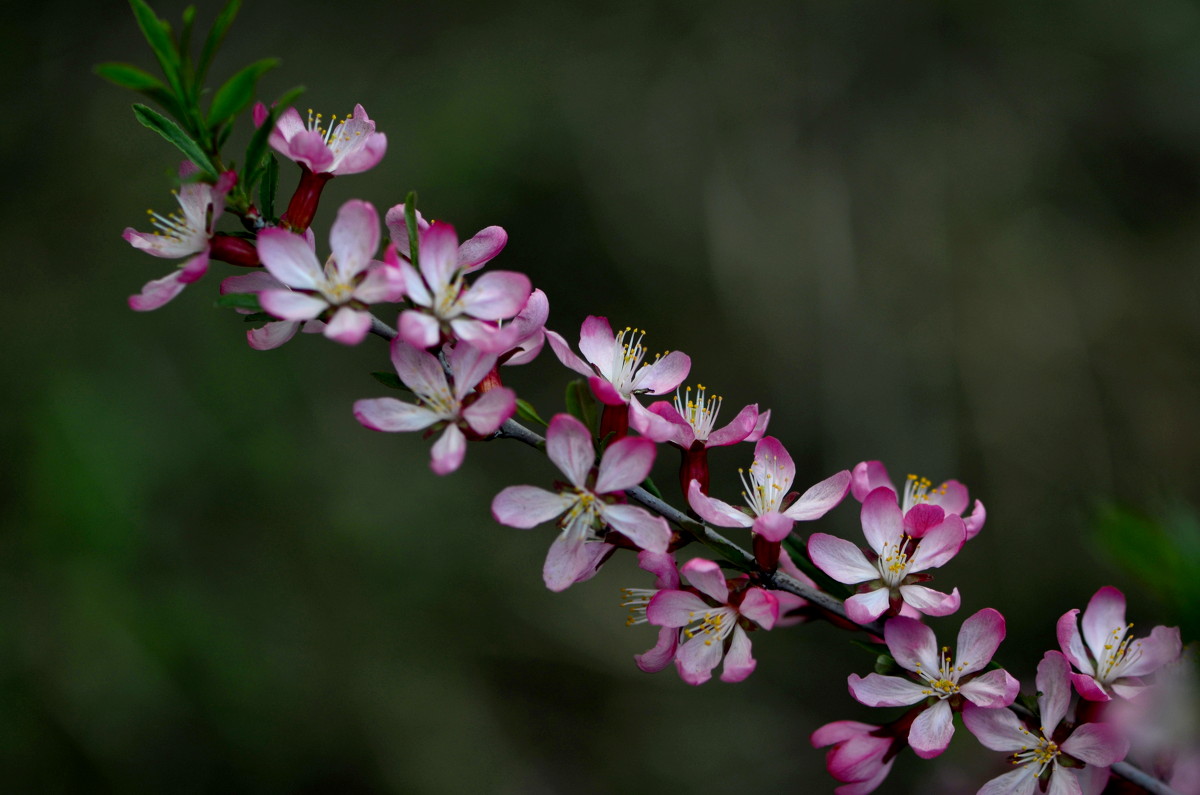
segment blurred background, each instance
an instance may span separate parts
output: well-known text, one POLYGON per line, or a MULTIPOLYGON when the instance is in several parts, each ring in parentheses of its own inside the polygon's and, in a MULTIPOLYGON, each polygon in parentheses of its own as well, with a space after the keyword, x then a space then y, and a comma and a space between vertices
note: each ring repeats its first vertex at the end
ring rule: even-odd
MULTIPOLYGON (((462 234, 500 223, 512 237, 494 266, 525 271, 551 297, 551 326, 573 341, 587 313, 649 329, 649 347, 689 352, 697 381, 726 396, 728 416, 749 401, 773 410, 772 430, 796 456, 802 487, 865 459, 882 459, 895 477, 960 478, 988 508, 987 526, 935 583, 963 589, 963 611, 933 625, 949 641, 962 617, 992 605, 1009 617, 1001 659, 1028 686, 1060 615, 1108 583, 1125 590, 1138 627, 1177 623, 1197 638, 1200 465, 1200 8, 1182 0, 939 3, 655 2, 275 3, 250 0, 213 68, 216 82, 259 57, 284 59, 260 84, 267 99, 305 83, 300 107, 341 114, 360 101, 390 139, 387 158, 370 173, 332 181, 314 225, 322 254, 336 207, 357 196, 384 210, 416 188, 424 214, 453 222, 462 234)), ((156 68, 126 5, 67 2, 5 6, 2 238, 7 246, 0 414, 0 764, 11 791, 622 793, 833 790, 809 733, 830 719, 887 720, 847 696, 845 676, 870 671, 872 659, 827 625, 754 635, 759 668, 744 684, 687 687, 671 671, 645 676, 631 658, 654 643, 652 628, 625 628, 618 588, 651 582, 624 558, 562 595, 546 592, 539 571, 554 530, 501 528, 488 515, 492 494, 510 483, 550 483, 553 467, 520 444, 473 445, 459 474, 434 477, 419 437, 366 432, 350 415, 353 400, 387 394, 367 373, 387 368, 386 347, 374 338, 353 350, 307 335, 272 353, 249 350, 240 319, 212 305, 225 264, 156 313, 131 313, 124 299, 171 266, 133 250, 119 237, 126 225, 145 229, 145 208, 167 212, 178 154, 132 118, 132 95, 90 73, 104 60, 156 68)), ((936 765, 905 756, 880 792, 971 792, 1005 763, 962 737, 936 765)), ((506 378, 547 417, 561 409, 565 373, 549 354, 506 378)), ((713 494, 735 500, 750 445, 714 452, 713 494)), ((851 501, 810 527, 858 539, 857 505, 851 501)), ((677 502, 670 451, 659 462, 668 497, 677 502)), ((284 161, 280 190, 286 200, 297 175, 284 161)), ((154 4, 173 23, 183 3, 154 4)), ((210 24, 220 6, 204 3, 199 24, 210 24)))

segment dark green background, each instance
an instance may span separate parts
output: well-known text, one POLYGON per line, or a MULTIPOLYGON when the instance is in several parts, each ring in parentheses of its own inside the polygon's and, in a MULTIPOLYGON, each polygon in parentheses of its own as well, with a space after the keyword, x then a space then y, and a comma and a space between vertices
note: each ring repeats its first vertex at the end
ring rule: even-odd
MULTIPOLYGON (((1193 2, 719 3, 617 1, 602 3, 248 3, 215 67, 217 79, 262 56, 285 60, 262 84, 268 98, 304 82, 302 106, 342 114, 360 101, 389 137, 389 155, 369 174, 334 180, 315 224, 321 252, 337 206, 355 196, 385 209, 416 188, 424 210, 468 232, 496 222, 512 236, 496 267, 523 270, 551 296, 551 326, 572 340, 587 313, 650 329, 650 347, 688 351, 697 380, 726 396, 728 413, 753 400, 774 411, 772 430, 795 455, 803 485, 867 458, 882 458, 894 474, 962 479, 989 508, 986 529, 936 580, 963 589, 963 612, 933 624, 948 642, 963 616, 992 605, 1010 617, 1002 659, 1027 684, 1059 617, 1107 582, 1127 590, 1138 624, 1197 622, 1184 596, 1155 597, 1116 561, 1140 553, 1143 571, 1160 572, 1158 548, 1116 523, 1127 552, 1114 557, 1090 541, 1097 505, 1113 501, 1157 517, 1200 495, 1200 11, 1193 2)), ((102 60, 153 66, 126 6, 67 2, 4 10, 1 240, 6 248, 0 425, 0 770, 11 791, 822 792, 833 788, 807 735, 828 719, 880 720, 845 694, 845 677, 872 662, 826 625, 754 636, 759 669, 745 684, 686 687, 672 672, 644 676, 631 663, 655 632, 624 627, 618 587, 649 584, 625 559, 562 595, 544 591, 539 570, 553 531, 500 528, 489 517, 490 496, 509 483, 549 483, 552 467, 518 444, 474 445, 456 476, 432 476, 420 438, 366 432, 350 416, 352 400, 385 393, 366 373, 387 365, 378 339, 351 350, 308 335, 273 353, 247 349, 240 320, 211 306, 224 265, 158 312, 133 314, 124 299, 171 266, 130 249, 120 231, 172 206, 168 190, 179 157, 129 113, 132 97, 89 73, 102 60)), ((1002 761, 965 736, 935 765, 905 757, 882 792, 966 792, 1001 768, 1002 761)), ((508 377, 547 416, 560 409, 565 373, 550 356, 508 377)), ((733 500, 749 446, 714 454, 713 493, 733 500)), ((810 528, 859 537, 853 502, 810 528)), ((290 191, 296 174, 285 162, 280 192, 290 191)), ((1186 507, 1174 526, 1197 532, 1186 507)), ((177 21, 180 3, 156 7, 177 21)))

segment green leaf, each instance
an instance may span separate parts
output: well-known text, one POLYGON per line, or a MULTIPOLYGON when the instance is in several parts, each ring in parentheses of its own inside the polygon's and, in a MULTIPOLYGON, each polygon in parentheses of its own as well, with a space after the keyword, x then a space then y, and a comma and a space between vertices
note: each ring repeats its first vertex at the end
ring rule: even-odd
POLYGON ((889 654, 881 654, 877 656, 874 666, 874 672, 880 675, 885 676, 892 674, 897 669, 897 663, 889 654))
POLYGON ((284 112, 305 89, 302 85, 294 88, 287 92, 269 108, 269 116, 255 132, 252 137, 246 151, 244 181, 246 185, 254 185, 261 176, 264 169, 263 161, 266 153, 268 138, 280 114, 284 112))
POLYGON ((259 190, 261 208, 259 208, 264 217, 269 221, 278 220, 275 211, 275 204, 278 180, 279 167, 277 158, 273 155, 269 155, 267 159, 259 190))
POLYGON ((595 432, 597 415, 595 399, 591 392, 586 380, 581 378, 572 381, 566 386, 565 402, 568 413, 581 420, 588 429, 594 434, 595 432))
POLYGON ((216 302, 216 306, 220 308, 234 308, 247 309, 255 311, 262 311, 257 295, 249 293, 229 293, 219 297, 216 302))
POLYGON ((651 478, 647 477, 640 485, 648 492, 659 499, 665 499, 657 486, 651 478))
POLYGON ((196 78, 198 83, 203 82, 215 54, 222 43, 240 8, 241 0, 231 0, 218 16, 204 43, 196 69, 196 78))
POLYGON ((114 62, 97 65, 93 70, 96 75, 118 86, 141 93, 165 108, 168 112, 177 117, 182 116, 182 109, 174 95, 162 82, 152 75, 132 65, 114 62))
POLYGON ((405 219, 409 242, 409 258, 414 268, 419 267, 419 231, 416 219, 416 211, 417 195, 415 191, 410 191, 405 200, 405 219))
POLYGON ((539 424, 543 427, 547 427, 548 423, 539 416, 535 408, 528 401, 518 398, 516 402, 517 406, 517 415, 519 419, 526 423, 534 423, 539 424))
POLYGON ((212 163, 196 142, 175 123, 145 105, 134 104, 133 108, 135 115, 140 123, 157 132, 164 138, 176 146, 192 162, 213 179, 216 179, 216 170, 212 163))
POLYGON ((182 99, 181 85, 179 80, 180 60, 179 52, 169 33, 169 26, 161 20, 144 0, 129 0, 138 25, 151 48, 175 94, 182 99))
POLYGON ((374 371, 369 374, 376 380, 387 387, 408 392, 412 392, 403 383, 395 372, 379 371, 374 371))
POLYGON ((253 99, 257 82, 260 76, 267 71, 279 65, 279 59, 267 58, 256 62, 244 68, 231 77, 216 93, 211 103, 206 123, 211 128, 222 122, 232 119, 247 107, 253 99))

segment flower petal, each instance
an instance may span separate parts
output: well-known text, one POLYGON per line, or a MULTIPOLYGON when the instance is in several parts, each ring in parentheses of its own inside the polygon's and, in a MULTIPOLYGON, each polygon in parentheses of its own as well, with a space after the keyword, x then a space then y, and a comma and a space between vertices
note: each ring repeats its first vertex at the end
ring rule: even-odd
POLYGON ((888 609, 890 602, 890 594, 887 588, 878 588, 866 592, 854 595, 845 600, 845 607, 848 617, 853 621, 860 624, 866 624, 878 618, 888 609))
POLYGON ((877 553, 882 553, 886 546, 898 543, 903 533, 903 520, 901 510, 896 500, 896 494, 889 489, 882 487, 871 491, 863 501, 860 515, 863 531, 870 547, 877 553))
POLYGON ((913 705, 925 700, 928 694, 926 688, 912 681, 903 678, 873 673, 864 678, 852 673, 848 679, 848 687, 851 695, 862 704, 872 707, 889 707, 913 705))
POLYGON ((166 276, 146 283, 139 294, 130 296, 127 301, 130 308, 136 311, 150 311, 163 306, 179 294, 187 284, 181 277, 181 271, 175 270, 166 276))
POLYGON ((435 295, 440 293, 452 280, 457 269, 457 252, 458 244, 456 232, 450 224, 435 221, 421 233, 419 245, 419 268, 424 279, 435 295))
POLYGON ((672 537, 670 529, 663 517, 653 515, 638 506, 616 504, 605 506, 602 512, 602 518, 608 525, 631 541, 641 549, 658 553, 665 553, 672 537))
POLYGON ((460 298, 460 306, 465 313, 473 317, 485 320, 503 320, 511 318, 518 314, 525 305, 532 291, 532 285, 527 275, 518 272, 506 271, 491 271, 478 278, 460 298))
POLYGON ((1006 671, 1001 668, 980 674, 961 685, 960 691, 964 698, 980 707, 992 709, 1006 707, 1014 701, 1019 692, 1019 682, 1006 671))
POLYGON ((420 397, 449 392, 446 375, 437 357, 423 350, 416 348, 398 337, 390 344, 390 354, 392 363, 401 381, 420 397))
POLYGON ((482 351, 471 345, 460 342, 456 344, 447 357, 449 368, 454 378, 454 394, 460 401, 473 389, 495 368, 497 359, 494 355, 482 351))
POLYGON ((1088 723, 1076 728, 1062 744, 1063 751, 1071 756, 1093 765, 1107 767, 1124 759, 1129 750, 1129 741, 1114 725, 1098 723, 1088 723))
POLYGON ((1059 618, 1056 626, 1057 638, 1062 652, 1075 668, 1087 675, 1093 675, 1095 671, 1090 658, 1084 646, 1083 640, 1078 627, 1078 619, 1079 609, 1072 609, 1059 618))
POLYGON ((733 631, 730 646, 725 655, 723 671, 720 677, 721 681, 731 683, 742 681, 752 673, 757 665, 751 654, 751 642, 745 631, 738 625, 733 631))
POLYGON ((688 580, 690 584, 702 593, 719 603, 724 604, 728 602, 729 595, 728 586, 724 575, 719 565, 714 561, 702 558, 693 558, 684 564, 680 569, 680 573, 688 580))
POLYGON ((1003 615, 993 608, 984 608, 966 619, 963 623, 957 637, 956 656, 962 675, 981 670, 988 665, 1006 634, 1006 624, 1003 615))
POLYGON ((991 750, 1011 753, 1028 746, 1030 742, 1029 734, 1016 714, 1007 708, 995 709, 986 709, 969 702, 963 705, 962 715, 964 724, 982 745, 991 750))
POLYGON ((1148 637, 1133 642, 1139 644, 1140 656, 1123 670, 1122 677, 1137 677, 1149 675, 1165 665, 1179 658, 1182 648, 1180 632, 1178 627, 1156 626, 1148 637))
POLYGON ((589 377, 595 375, 595 371, 577 355, 572 351, 567 343, 558 333, 547 329, 545 332, 546 340, 550 345, 552 351, 564 366, 582 375, 589 377))
POLYGON ((903 585, 898 589, 903 601, 925 615, 936 616, 950 615, 958 610, 961 600, 957 587, 948 595, 920 585, 903 585))
POLYGON ((502 227, 496 226, 489 226, 477 233, 471 238, 461 244, 458 249, 458 267, 465 272, 472 272, 480 268, 500 253, 507 243, 508 235, 502 227))
POLYGON ((755 518, 752 527, 753 532, 772 542, 780 542, 790 534, 794 526, 794 520, 784 513, 772 510, 755 518))
POLYGON ((482 436, 491 435, 507 420, 513 416, 516 410, 516 393, 507 387, 498 387, 485 392, 475 401, 462 410, 461 415, 473 432, 482 436))
MULTIPOLYGON (((588 316, 582 324, 579 345, 579 349, 584 359, 597 367, 600 373, 610 380, 613 374, 611 370, 616 348, 616 339, 608 319, 601 316, 588 316)), ((590 371, 584 375, 591 375, 590 371)), ((567 366, 572 366, 564 361, 567 366)))
POLYGON ((528 529, 555 518, 566 512, 575 501, 573 497, 528 485, 520 485, 504 488, 493 500, 491 508, 493 517, 498 523, 517 528, 528 529))
MULTIPOLYGON (((881 461, 864 461, 856 465, 852 472, 851 492, 856 500, 863 502, 868 495, 877 488, 884 487, 891 489, 894 495, 898 492, 892 483, 884 466, 881 461)), ((893 502, 897 499, 893 496, 893 502)))
POLYGON ((909 744, 920 758, 928 759, 940 755, 948 746, 954 733, 953 714, 949 703, 945 700, 939 700, 929 708, 920 713, 913 722, 908 735, 909 744))
POLYGON ((330 304, 322 297, 292 290, 284 289, 282 290, 265 290, 259 294, 259 302, 264 310, 281 319, 295 321, 316 319, 330 304))
POLYGON ((810 521, 820 518, 844 499, 849 489, 851 478, 849 470, 843 470, 811 487, 783 513, 789 517, 798 521, 810 521))
POLYGON ((1071 696, 1071 686, 1069 680, 1070 667, 1068 661, 1060 652, 1051 650, 1046 653, 1037 668, 1036 684, 1039 694, 1038 701, 1041 724, 1047 737, 1052 735, 1065 715, 1071 696))
POLYGON ((546 438, 546 452, 550 459, 576 488, 583 488, 595 459, 595 451, 590 432, 581 421, 568 414, 557 414, 552 419, 549 425, 546 438))
POLYGON ((369 332, 372 324, 372 317, 369 312, 352 308, 347 306, 341 306, 329 321, 324 331, 324 335, 328 338, 346 345, 356 345, 362 341, 369 332))
POLYGON ((1039 779, 1027 765, 1024 765, 988 781, 981 787, 976 795, 1032 795, 1037 791, 1039 779))
POLYGON ((416 348, 424 350, 436 345, 441 339, 440 325, 437 319, 428 314, 414 310, 404 310, 399 316, 397 339, 401 340, 416 348))
POLYGON ((688 501, 691 508, 703 519, 712 524, 723 527, 751 527, 754 521, 751 517, 724 502, 708 496, 702 493, 698 481, 692 480, 689 486, 688 495, 688 501))
POLYGON ((932 629, 920 621, 902 617, 888 619, 884 628, 884 637, 889 650, 896 661, 904 669, 915 672, 923 668, 927 671, 933 672, 940 669, 940 661, 936 637, 932 629))
POLYGON ((678 628, 686 626, 711 608, 698 596, 692 592, 679 590, 661 590, 647 603, 646 614, 648 622, 657 626, 678 628))
POLYGON ((300 328, 301 321, 277 321, 266 323, 263 327, 247 330, 247 340, 250 347, 256 350, 268 350, 280 347, 292 338, 300 328))
POLYGON ((739 613, 757 624, 765 630, 772 629, 779 617, 780 607, 779 601, 775 594, 760 588, 752 587, 746 593, 738 609, 739 613))
POLYGON ((377 398, 356 401, 353 408, 355 418, 363 425, 372 430, 386 432, 396 432, 413 431, 423 429, 437 422, 439 418, 435 413, 426 408, 402 402, 393 398, 377 398))
POLYGON ((431 468, 435 474, 445 475, 455 471, 460 467, 465 455, 466 439, 462 431, 455 424, 451 424, 446 427, 441 436, 431 449, 431 468))
POLYGON ((711 671, 721 660, 724 651, 722 643, 713 642, 700 635, 684 643, 677 651, 675 662, 680 676, 688 685, 701 685, 711 678, 711 671))
POLYGON ((1105 648, 1114 630, 1125 628, 1126 602, 1123 592, 1111 586, 1104 586, 1094 594, 1083 614, 1082 621, 1082 629, 1084 640, 1097 660, 1105 656, 1105 648))
POLYGON ((649 439, 633 437, 625 437, 610 444, 603 454, 600 462, 595 488, 595 493, 602 494, 623 491, 638 485, 646 479, 653 465, 656 451, 655 444, 649 439))
POLYGON ((605 553, 605 543, 587 542, 585 536, 563 532, 552 543, 543 567, 543 580, 549 590, 559 592, 592 573, 605 553))
POLYGON ((655 395, 665 394, 674 390, 687 378, 691 363, 690 357, 679 351, 673 351, 650 365, 645 365, 636 372, 630 391, 645 391, 655 395))
POLYGON ((715 430, 710 433, 707 442, 707 446, 711 447, 735 444, 744 440, 754 431, 759 415, 757 403, 745 406, 726 426, 715 430))
POLYGON ((880 576, 879 572, 858 547, 847 540, 823 533, 813 533, 808 540, 809 557, 816 566, 837 581, 846 584, 853 584, 875 580, 880 576))
POLYGON ((647 673, 653 673, 663 670, 672 662, 677 649, 679 632, 677 628, 663 627, 660 628, 656 645, 645 653, 634 656, 635 662, 639 669, 647 673))
POLYGON ((926 531, 910 561, 909 572, 917 572, 942 566, 959 552, 965 542, 965 528, 960 517, 951 515, 945 517, 941 524, 926 531))
POLYGON ((256 245, 260 260, 270 273, 286 285, 292 288, 314 290, 325 280, 323 270, 312 249, 303 236, 278 228, 267 228, 259 232, 256 245))
POLYGON ((374 207, 368 201, 350 200, 340 207, 330 232, 330 244, 338 278, 343 283, 348 283, 368 267, 378 248, 381 234, 378 215, 374 207))

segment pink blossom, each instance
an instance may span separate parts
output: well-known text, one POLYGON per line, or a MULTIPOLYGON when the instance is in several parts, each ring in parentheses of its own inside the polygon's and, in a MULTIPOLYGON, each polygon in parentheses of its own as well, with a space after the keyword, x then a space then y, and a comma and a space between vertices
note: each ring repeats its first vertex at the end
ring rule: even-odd
POLYGON ((398 269, 372 258, 378 247, 380 236, 378 217, 373 205, 353 199, 341 206, 330 235, 332 254, 323 267, 317 260, 311 238, 278 228, 265 229, 259 234, 258 245, 260 256, 269 273, 282 285, 282 289, 262 289, 258 297, 264 310, 285 321, 325 320, 324 334, 331 339, 351 345, 361 342, 371 328, 373 318, 365 306, 374 303, 399 300, 404 292, 398 269))
POLYGON ((1019 683, 1002 668, 983 673, 1005 635, 1005 620, 997 610, 985 608, 964 621, 959 631, 956 650, 960 661, 956 666, 947 646, 939 650, 933 630, 916 619, 899 617, 888 620, 883 630, 889 651, 900 667, 915 674, 911 679, 872 673, 865 678, 852 674, 848 680, 850 692, 859 702, 872 707, 908 706, 935 699, 913 721, 908 733, 908 741, 917 756, 931 758, 945 751, 953 734, 953 708, 965 701, 990 710, 1012 704, 1019 691, 1019 683))
POLYGON ((1069 610, 1058 620, 1057 631, 1060 648, 1065 656, 1079 672, 1071 675, 1076 690, 1083 698, 1093 701, 1108 701, 1113 694, 1126 698, 1134 697, 1145 685, 1141 677, 1152 674, 1168 663, 1178 659, 1182 648, 1180 632, 1177 627, 1156 626, 1146 638, 1136 639, 1130 632, 1134 625, 1125 623, 1126 601, 1122 592, 1111 586, 1104 586, 1094 594, 1082 616, 1082 636, 1079 629, 1078 609, 1069 610))
POLYGON ((612 549, 599 531, 606 526, 619 533, 641 549, 665 554, 672 535, 664 518, 623 502, 623 492, 645 480, 653 464, 656 449, 650 440, 630 437, 610 444, 605 451, 593 479, 595 449, 590 432, 579 420, 568 414, 557 414, 550 422, 546 439, 546 454, 567 478, 568 483, 553 492, 533 486, 514 486, 503 489, 493 500, 492 513, 497 522, 508 526, 527 529, 557 517, 561 532, 551 546, 544 565, 543 576, 549 590, 560 591, 592 575, 602 560, 612 549))
MULTIPOLYGON (((357 104, 352 114, 339 121, 335 113, 328 121, 310 109, 306 123, 295 108, 289 108, 281 114, 268 138, 270 145, 282 155, 306 167, 315 174, 345 175, 363 172, 377 165, 386 152, 387 142, 385 134, 377 132, 375 122, 368 117, 361 104, 357 104)), ((260 125, 267 119, 267 108, 259 102, 254 109, 255 125, 260 125)))
POLYGON ((723 401, 722 397, 715 395, 710 396, 706 387, 699 385, 693 398, 691 386, 681 396, 677 389, 673 403, 665 401, 656 401, 646 408, 651 417, 640 416, 633 418, 633 425, 637 431, 659 443, 668 442, 684 450, 699 446, 705 448, 731 445, 743 441, 758 441, 764 434, 769 421, 770 411, 759 413, 757 404, 746 405, 725 427, 717 428, 716 423, 723 401), (660 418, 662 422, 654 422, 654 418, 660 418))
POLYGON ((843 720, 830 723, 819 728, 811 736, 812 745, 817 748, 832 745, 826 756, 826 768, 834 779, 847 785, 835 789, 836 795, 866 795, 874 791, 890 773, 897 752, 903 747, 898 738, 883 727, 852 721, 843 720))
MULTIPOLYGON (((680 580, 673 555, 668 552, 658 553, 642 550, 638 555, 639 567, 655 575, 655 587, 651 589, 627 588, 622 589, 622 605, 630 611, 626 621, 627 627, 647 623, 646 609, 653 597, 663 590, 677 590, 680 586, 680 580)), ((642 671, 652 673, 662 670, 673 661, 678 644, 679 628, 661 627, 656 645, 645 653, 635 656, 635 662, 642 671)))
POLYGON ((752 673, 757 664, 751 654, 751 643, 745 630, 756 626, 769 630, 775 625, 779 615, 779 604, 774 594, 758 587, 746 587, 748 580, 743 577, 733 581, 738 589, 732 593, 719 565, 710 560, 695 557, 679 569, 692 586, 687 590, 662 589, 649 602, 645 612, 650 623, 667 628, 680 628, 685 639, 676 652, 675 663, 681 677, 687 684, 698 685, 710 680, 713 669, 724 660, 721 681, 740 682, 752 673))
POLYGON ((936 525, 924 528, 923 537, 917 538, 906 532, 903 516, 891 490, 883 486, 876 489, 863 500, 861 519, 864 532, 873 555, 871 560, 852 542, 827 534, 815 533, 809 537, 808 548, 811 561, 832 578, 845 584, 861 584, 858 592, 845 601, 847 613, 853 621, 865 624, 888 612, 895 616, 906 604, 919 613, 937 616, 949 615, 958 609, 961 600, 957 587, 948 595, 917 584, 931 578, 920 573, 943 565, 955 556, 966 541, 963 520, 957 515, 947 515, 936 525))
POLYGON ((811 521, 822 517, 845 497, 850 483, 850 473, 844 470, 814 485, 797 498, 789 494, 795 475, 795 467, 791 456, 776 438, 767 436, 757 442, 750 472, 739 469, 744 489, 742 495, 749 508, 737 508, 703 493, 697 481, 692 481, 688 493, 689 504, 703 519, 717 526, 750 528, 753 532, 772 542, 780 542, 790 533, 795 521, 811 521))
MULTIPOLYGON (((461 339, 480 349, 497 355, 513 349, 522 331, 512 324, 503 327, 499 322, 514 318, 525 306, 531 294, 530 280, 524 274, 508 271, 490 271, 468 286, 465 275, 492 257, 480 254, 474 259, 461 257, 455 229, 447 223, 435 222, 421 231, 419 245, 419 271, 406 261, 400 264, 408 297, 415 307, 400 313, 398 331, 400 336, 415 347, 426 349, 448 339, 461 339)), ((498 250, 504 244, 493 241, 483 248, 498 250)))
POLYGON ((354 403, 354 415, 359 422, 371 430, 395 432, 442 429, 442 434, 431 450, 431 467, 436 474, 443 475, 457 470, 463 461, 468 433, 476 438, 489 436, 516 412, 515 392, 500 386, 480 394, 471 392, 495 365, 496 358, 464 344, 458 346, 448 355, 448 366, 452 376, 452 385, 437 356, 417 349, 397 338, 391 342, 391 360, 401 381, 415 394, 419 402, 414 405, 391 398, 364 399, 354 403))
POLYGON ((981 530, 986 518, 986 512, 982 503, 976 499, 971 515, 963 515, 969 504, 968 488, 956 480, 949 480, 934 488, 931 480, 909 474, 903 491, 896 488, 881 461, 863 461, 854 467, 851 491, 856 500, 861 502, 875 489, 886 486, 900 500, 906 526, 913 537, 918 538, 929 528, 939 523, 944 515, 958 515, 963 519, 967 540, 971 540, 981 530))
MULTIPOLYGON (((457 268, 465 273, 471 273, 481 268, 500 253, 506 245, 508 237, 507 233, 502 227, 493 225, 480 230, 471 238, 458 245, 457 254, 457 268)), ((411 261, 411 256, 407 253, 409 248, 409 237, 405 204, 401 203, 389 209, 385 217, 385 224, 389 231, 389 235, 404 259, 411 261)), ((414 212, 418 233, 418 237, 429 229, 430 225, 418 210, 414 212)))
POLYGON ((147 311, 159 308, 177 296, 187 284, 198 281, 207 271, 216 222, 223 212, 225 196, 236 181, 236 173, 231 171, 222 174, 215 185, 188 179, 197 173, 197 167, 186 161, 180 165, 179 175, 183 183, 176 195, 181 214, 171 213, 165 216, 149 211, 150 220, 156 231, 144 234, 128 227, 121 236, 135 248, 157 257, 168 258, 190 257, 167 276, 148 282, 139 294, 128 297, 129 306, 136 311, 147 311))
MULTIPOLYGON (((549 330, 545 333, 550 346, 563 365, 586 377, 595 396, 607 406, 631 405, 631 396, 637 393, 663 394, 675 389, 687 377, 691 362, 687 355, 677 351, 655 356, 652 362, 646 362, 647 349, 643 345, 644 331, 627 327, 618 335, 614 334, 607 318, 589 315, 582 324, 579 346, 583 359, 574 353, 561 335, 549 330)), ((639 409, 644 410, 636 401, 632 402, 639 409)))
POLYGON ((1125 757, 1129 744, 1112 725, 1096 723, 1060 727, 1069 707, 1071 688, 1068 677, 1070 665, 1059 651, 1048 651, 1038 666, 1037 679, 1039 717, 1036 730, 1028 726, 1010 709, 984 708, 968 702, 963 708, 963 721, 969 731, 988 749, 1011 753, 1010 761, 1017 768, 988 782, 978 791, 983 795, 1032 795, 1048 777, 1048 795, 1068 795, 1072 793, 1098 795, 1108 778, 1107 768, 1125 757))

